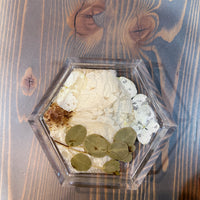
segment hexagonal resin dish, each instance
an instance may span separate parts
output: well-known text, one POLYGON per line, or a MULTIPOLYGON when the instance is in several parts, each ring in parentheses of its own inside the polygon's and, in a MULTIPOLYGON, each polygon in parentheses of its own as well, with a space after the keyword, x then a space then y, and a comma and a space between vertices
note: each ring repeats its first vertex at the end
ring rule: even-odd
POLYGON ((133 60, 132 62, 117 60, 85 59, 73 58, 69 58, 64 65, 58 74, 48 90, 36 107, 29 119, 29 122, 34 131, 54 170, 61 184, 65 184, 88 187, 92 186, 118 188, 137 189, 149 171, 159 155, 160 147, 164 145, 171 135, 175 127, 176 127, 169 114, 161 97, 144 64, 141 60, 133 60))

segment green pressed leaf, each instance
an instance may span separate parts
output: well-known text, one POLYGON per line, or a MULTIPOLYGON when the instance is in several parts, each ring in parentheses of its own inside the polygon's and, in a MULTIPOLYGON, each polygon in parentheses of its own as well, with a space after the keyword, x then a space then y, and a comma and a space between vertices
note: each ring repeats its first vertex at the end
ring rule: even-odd
POLYGON ((126 156, 128 157, 126 157, 122 160, 120 161, 127 162, 131 162, 133 157, 132 158, 132 153, 130 151, 129 154, 126 156))
POLYGON ((76 155, 72 157, 71 162, 72 167, 76 169, 78 171, 85 171, 89 170, 92 164, 90 158, 88 156, 81 153, 80 153, 76 154, 76 155))
POLYGON ((91 155, 95 157, 103 157, 107 154, 110 144, 103 136, 97 134, 94 134, 87 136, 84 143, 84 147, 87 152, 91 155))
POLYGON ((116 160, 120 160, 121 161, 127 157, 129 153, 129 150, 127 144, 123 142, 115 142, 111 144, 108 154, 110 157, 116 160))
POLYGON ((109 160, 111 161, 107 161, 103 166, 103 171, 109 174, 115 173, 118 174, 117 172, 121 171, 120 170, 120 165, 119 161, 113 160, 109 160))
POLYGON ((81 144, 82 144, 86 136, 87 132, 86 128, 84 126, 80 125, 76 125, 72 127, 66 132, 65 141, 68 146, 77 146, 81 144))
POLYGON ((114 174, 119 176, 120 175, 120 171, 116 171, 114 174))
POLYGON ((127 144, 130 148, 135 142, 137 135, 135 131, 135 130, 130 127, 124 127, 126 128, 122 128, 118 131, 117 132, 114 137, 114 142, 118 142, 117 141, 128 143, 127 144))
POLYGON ((129 150, 130 152, 134 152, 136 149, 135 145, 131 145, 133 146, 129 146, 129 150))

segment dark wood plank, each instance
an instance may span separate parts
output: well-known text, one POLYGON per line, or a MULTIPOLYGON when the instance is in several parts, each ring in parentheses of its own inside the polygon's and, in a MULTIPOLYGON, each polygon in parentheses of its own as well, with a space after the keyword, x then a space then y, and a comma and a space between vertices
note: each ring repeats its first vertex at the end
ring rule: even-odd
POLYGON ((200 5, 199 0, 188 1, 168 0, 141 0, 137 1, 131 0, 124 1, 120 0, 105 1, 101 0, 90 0, 86 1, 78 0, 21 0, 17 1, 11 0, 1 0, 0 5, 0 146, 0 199, 112 199, 200 199, 200 136, 199 132, 200 116, 200 65, 199 61, 200 47, 200 27, 199 23, 200 5), (129 59, 136 58, 141 58, 147 63, 152 76, 161 92, 178 125, 177 130, 163 149, 161 155, 141 186, 137 191, 114 190, 97 188, 81 189, 61 187, 53 171, 40 146, 27 122, 27 118, 36 104, 38 102, 68 56, 115 58, 129 59))

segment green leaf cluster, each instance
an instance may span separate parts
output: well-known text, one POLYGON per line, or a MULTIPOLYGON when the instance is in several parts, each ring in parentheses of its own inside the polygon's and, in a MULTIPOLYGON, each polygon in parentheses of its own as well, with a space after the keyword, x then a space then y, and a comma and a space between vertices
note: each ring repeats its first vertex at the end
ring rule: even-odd
MULTIPOLYGON (((87 136, 87 131, 85 127, 81 125, 76 125, 67 130, 65 140, 66 144, 70 147, 78 146, 81 145, 85 149, 85 153, 89 154, 91 156, 100 158, 107 155, 113 159, 104 164, 102 170, 107 173, 110 174, 110 173, 119 174, 120 168, 120 161, 125 162, 132 162, 132 154, 135 150, 136 132, 130 127, 121 128, 115 135, 111 145, 103 136, 96 134, 92 134, 87 136)), ((86 155, 82 153, 78 153, 71 159, 71 163, 72 167, 79 171, 85 171, 89 170, 92 165, 90 158, 86 155)))
POLYGON ((137 136, 135 130, 130 127, 124 127, 126 128, 122 128, 118 131, 117 132, 114 137, 113 142, 111 145, 111 147, 108 153, 109 156, 114 159, 117 160, 125 162, 129 162, 132 161, 132 152, 136 151, 135 150, 135 146, 136 136, 137 136))

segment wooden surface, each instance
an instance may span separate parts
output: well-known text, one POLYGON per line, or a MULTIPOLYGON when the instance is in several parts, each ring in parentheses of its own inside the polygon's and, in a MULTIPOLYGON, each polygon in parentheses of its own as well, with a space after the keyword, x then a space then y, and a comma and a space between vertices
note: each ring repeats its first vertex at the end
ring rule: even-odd
POLYGON ((0 0, 0 200, 9 199, 15 199, 19 200, 26 199, 77 199, 88 200, 117 199, 136 200, 147 199, 151 200, 170 199, 200 199, 200 65, 199 61, 200 49, 200 0, 113 0, 108 1, 98 0, 90 0, 86 1, 76 0, 0 0), (162 153, 138 191, 114 190, 98 188, 82 189, 61 187, 47 159, 27 122, 27 118, 36 104, 38 102, 68 56, 115 58, 129 59, 134 58, 142 58, 147 64, 152 76, 161 92, 177 124, 177 130, 163 149, 162 153))

